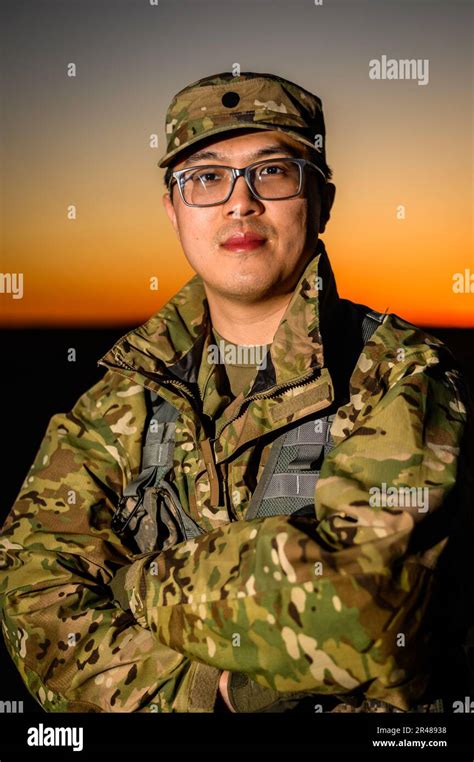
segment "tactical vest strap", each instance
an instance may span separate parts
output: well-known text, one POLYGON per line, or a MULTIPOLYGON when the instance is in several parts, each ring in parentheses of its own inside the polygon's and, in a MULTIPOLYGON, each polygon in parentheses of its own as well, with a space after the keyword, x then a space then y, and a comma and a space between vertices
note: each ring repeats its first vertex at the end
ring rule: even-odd
POLYGON ((378 312, 374 310, 370 310, 365 313, 361 328, 362 334, 363 343, 365 344, 371 337, 374 332, 378 327, 378 326, 384 322, 386 315, 378 312))
POLYGON ((314 496, 314 492, 318 476, 317 474, 299 474, 288 473, 284 474, 274 474, 270 480, 265 493, 265 499, 284 497, 310 498, 314 496))
POLYGON ((164 441, 157 441, 153 443, 147 443, 147 447, 143 456, 143 467, 146 468, 152 465, 163 467, 167 465, 172 459, 174 448, 174 430, 175 424, 159 424, 160 428, 158 435, 164 441))
POLYGON ((251 500, 245 516, 245 520, 274 515, 288 515, 296 512, 303 513, 314 513, 314 496, 321 464, 325 456, 333 446, 330 436, 330 428, 334 415, 326 416, 306 422, 281 434, 273 444, 270 455, 251 500))
POLYGON ((112 520, 112 530, 121 535, 126 530, 132 520, 137 517, 145 497, 145 490, 157 486, 163 477, 168 473, 172 466, 174 453, 176 420, 179 414, 178 410, 160 398, 154 392, 150 392, 151 401, 153 412, 148 425, 144 447, 143 446, 141 469, 137 477, 126 485, 112 520))
POLYGON ((306 471, 310 471, 313 463, 323 457, 332 446, 330 438, 330 425, 334 416, 325 416, 315 421, 309 421, 302 424, 296 428, 288 431, 282 447, 296 446, 299 454, 290 461, 289 465, 293 470, 306 471))
POLYGON ((258 509, 261 504, 267 485, 270 480, 273 473, 281 451, 287 433, 285 432, 274 441, 268 458, 261 477, 258 482, 253 494, 245 515, 245 521, 256 517, 258 509))
POLYGON ((171 469, 173 462, 176 423, 179 413, 177 409, 165 401, 153 392, 150 392, 153 413, 149 421, 142 457, 141 472, 138 477, 128 484, 123 493, 126 497, 137 496, 143 486, 156 486, 164 475, 171 469))

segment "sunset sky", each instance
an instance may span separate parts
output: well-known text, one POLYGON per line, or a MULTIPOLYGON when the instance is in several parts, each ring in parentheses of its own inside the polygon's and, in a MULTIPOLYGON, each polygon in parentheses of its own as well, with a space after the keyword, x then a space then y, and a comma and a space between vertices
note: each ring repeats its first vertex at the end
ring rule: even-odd
POLYGON ((162 207, 163 174, 155 165, 165 150, 164 116, 173 94, 196 79, 230 69, 237 61, 243 71, 272 72, 296 82, 322 98, 327 130, 327 157, 337 189, 334 211, 323 239, 332 262, 341 296, 398 314, 417 324, 474 327, 474 292, 454 293, 453 274, 474 269, 472 222, 472 5, 466 2, 326 1, 317 7, 312 0, 213 2, 160 0, 156 7, 147 0, 60 0, 10 1, 4 32, 4 82, 2 273, 24 273, 23 299, 0 293, 2 326, 42 326, 140 324, 156 311, 193 275, 162 207), (369 60, 382 57, 429 59, 429 83, 369 79, 369 60), (78 219, 67 220, 67 207, 74 203, 78 219), (66 77, 69 62, 77 65, 77 77, 66 77), (149 136, 159 135, 159 148, 149 148, 149 136), (148 288, 152 276, 159 278, 158 292, 148 288), (396 219, 399 205, 405 206, 406 219, 396 219))

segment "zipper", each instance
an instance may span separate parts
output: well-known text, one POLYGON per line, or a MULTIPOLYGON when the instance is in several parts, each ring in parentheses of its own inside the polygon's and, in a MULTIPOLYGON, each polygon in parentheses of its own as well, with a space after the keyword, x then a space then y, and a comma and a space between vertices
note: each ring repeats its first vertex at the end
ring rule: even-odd
POLYGON ((306 385, 311 381, 314 374, 312 370, 308 374, 300 379, 275 388, 270 394, 263 392, 255 394, 247 398, 242 402, 236 415, 230 420, 225 422, 216 435, 211 441, 214 442, 218 439, 225 427, 239 419, 244 414, 245 410, 242 410, 245 404, 258 399, 270 399, 288 389, 306 385))
MULTIPOLYGON (((234 417, 224 423, 214 437, 208 440, 213 443, 216 442, 225 427, 239 419, 244 413, 247 408, 247 403, 259 399, 270 399, 280 394, 288 389, 303 386, 313 380, 314 370, 311 370, 302 378, 275 388, 270 394, 263 392, 255 394, 245 399, 242 403, 234 417)), ((169 379, 163 376, 158 376, 160 382, 181 388, 196 402, 196 398, 192 390, 189 386, 182 382, 169 379)), ((114 353, 114 359, 120 366, 136 372, 136 368, 127 364, 114 353)), ((198 388, 200 402, 203 401, 198 388)), ((107 365, 100 360, 98 364, 107 365)))
MULTIPOLYGON (((177 380, 168 379, 164 376, 158 376, 160 382, 164 384, 169 384, 183 389, 192 399, 196 401, 196 397, 191 388, 184 383, 177 380)), ((128 364, 120 358, 114 353, 114 358, 118 365, 124 368, 137 372, 137 369, 132 366, 128 364)), ((98 364, 108 367, 107 363, 104 363, 101 359, 98 364)), ((200 401, 203 401, 199 390, 198 388, 199 397, 200 401)))

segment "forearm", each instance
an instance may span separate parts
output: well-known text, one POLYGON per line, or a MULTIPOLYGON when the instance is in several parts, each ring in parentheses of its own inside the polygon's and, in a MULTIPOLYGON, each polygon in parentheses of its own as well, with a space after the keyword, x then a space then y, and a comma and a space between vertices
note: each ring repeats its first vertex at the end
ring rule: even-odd
POLYGON ((406 564, 398 577, 390 572, 392 565, 406 550, 409 524, 393 535, 360 547, 332 553, 323 550, 316 534, 316 522, 308 519, 288 520, 282 516, 227 525, 203 537, 180 545, 169 551, 135 562, 135 582, 132 609, 138 620, 152 631, 160 642, 182 653, 224 670, 245 672, 253 679, 280 692, 304 691, 331 693, 350 691, 365 683, 378 682, 377 691, 380 696, 382 683, 399 681, 398 671, 413 658, 413 649, 397 649, 396 638, 402 627, 409 644, 415 636, 420 619, 413 612, 430 588, 430 574, 415 564, 406 564))
POLYGON ((213 711, 219 671, 198 663, 158 642, 151 632, 139 626, 130 614, 113 604, 108 586, 93 585, 84 578, 65 572, 61 565, 68 560, 63 555, 60 569, 53 554, 29 552, 28 578, 38 580, 35 584, 15 589, 16 573, 11 571, 1 599, 4 637, 9 651, 29 690, 46 711, 131 712, 213 711), (199 691, 192 690, 199 679, 204 684, 199 691), (49 565, 50 572, 45 580, 44 564, 49 565))

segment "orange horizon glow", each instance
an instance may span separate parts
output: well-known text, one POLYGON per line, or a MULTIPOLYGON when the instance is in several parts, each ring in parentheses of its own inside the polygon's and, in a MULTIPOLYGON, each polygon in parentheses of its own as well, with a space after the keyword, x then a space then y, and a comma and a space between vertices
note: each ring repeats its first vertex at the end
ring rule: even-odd
POLYGON ((2 273, 24 273, 24 297, 19 300, 0 292, 0 325, 4 327, 140 325, 153 315, 194 275, 162 205, 164 171, 156 166, 166 149, 165 112, 175 93, 197 78, 228 70, 231 60, 244 61, 248 71, 278 73, 321 97, 326 127, 326 153, 336 187, 335 203, 323 239, 333 268, 340 296, 424 326, 474 328, 474 283, 461 294, 453 291, 453 275, 467 271, 474 276, 472 153, 472 96, 470 10, 464 3, 350 3, 335 0, 322 7, 300 0, 280 5, 278 13, 269 14, 265 3, 252 4, 251 20, 245 4, 237 15, 233 4, 223 5, 211 26, 198 3, 182 1, 179 14, 168 2, 154 8, 145 3, 112 4, 29 4, 28 14, 11 12, 6 47, 4 155, 2 159, 2 273), (430 80, 424 87, 412 81, 372 80, 368 73, 369 61, 384 54, 398 58, 417 56, 430 61, 430 80), (78 59, 77 78, 67 77, 66 62, 78 59), (186 45, 187 57, 176 57, 178 37, 186 45), (230 55, 228 40, 229 25, 238 42, 230 55), (152 277, 159 278, 159 291, 149 290, 152 277), (76 207, 76 220, 67 219, 69 206, 76 207), (32 66, 22 59, 27 50, 32 66))
MULTIPOLYGON (((131 217, 114 230, 112 211, 102 208, 96 210, 94 219, 69 221, 53 219, 57 208, 45 220, 41 249, 24 230, 20 240, 12 240, 2 272, 24 272, 23 299, 14 299, 8 294, 0 294, 0 323, 4 328, 46 326, 102 326, 122 324, 141 324, 162 307, 194 274, 163 210, 145 207, 141 223, 131 217), (150 290, 150 280, 158 277, 158 291, 150 290)), ((466 242, 470 234, 459 213, 458 224, 447 231, 442 221, 444 212, 440 204, 438 222, 424 230, 421 218, 396 220, 395 199, 380 210, 375 224, 365 210, 370 209, 374 221, 374 210, 381 206, 380 191, 377 198, 371 199, 369 189, 362 195, 353 193, 350 189, 337 194, 332 216, 322 237, 332 264, 340 296, 382 311, 394 312, 410 322, 420 325, 474 328, 474 292, 457 293, 453 292, 453 274, 467 270, 469 260, 466 242)), ((413 200, 409 198, 403 199, 409 211, 413 200)))

